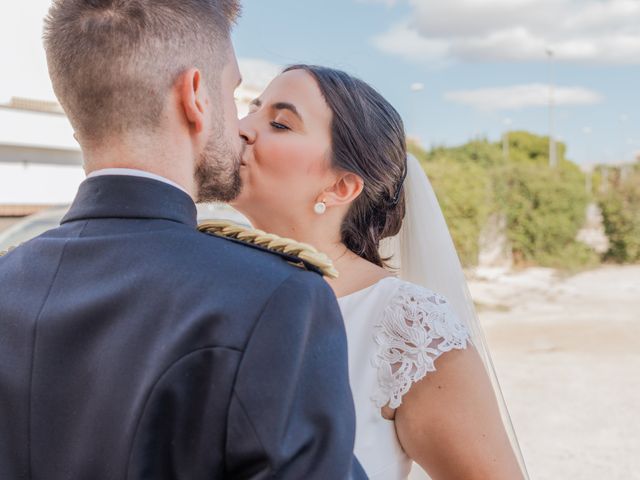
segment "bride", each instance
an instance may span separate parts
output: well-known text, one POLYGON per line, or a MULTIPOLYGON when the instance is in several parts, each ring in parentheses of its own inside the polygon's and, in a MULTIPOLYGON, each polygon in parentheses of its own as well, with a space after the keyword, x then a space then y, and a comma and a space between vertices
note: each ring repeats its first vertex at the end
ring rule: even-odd
POLYGON ((308 243, 331 257, 340 277, 328 280, 336 295, 344 318, 349 346, 349 368, 357 420, 355 453, 371 479, 406 480, 414 460, 434 479, 519 479, 527 477, 467 290, 464 276, 435 196, 418 162, 407 154, 403 123, 394 108, 369 85, 339 70, 298 64, 284 70, 252 104, 248 115, 240 121, 240 132, 247 145, 241 167, 243 191, 232 205, 246 216, 256 228, 308 243))

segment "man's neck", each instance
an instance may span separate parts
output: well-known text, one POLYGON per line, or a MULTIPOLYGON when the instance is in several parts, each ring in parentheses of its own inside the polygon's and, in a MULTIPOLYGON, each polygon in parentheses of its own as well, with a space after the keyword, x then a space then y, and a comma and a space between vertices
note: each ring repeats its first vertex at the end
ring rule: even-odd
MULTIPOLYGON (((197 191, 192 164, 188 158, 183 158, 176 152, 165 152, 159 151, 157 155, 150 155, 151 151, 136 156, 132 149, 121 148, 89 152, 83 149, 85 174, 89 175, 93 172, 109 169, 125 169, 143 172, 160 177, 174 184, 183 190, 195 200, 197 195, 197 191)), ((157 150, 152 146, 150 149, 157 150)))
POLYGON ((182 191, 187 195, 191 196, 187 190, 175 182, 163 176, 141 170, 125 168, 105 168, 107 169, 95 170, 87 174, 87 178, 90 178, 107 175, 113 175, 132 176, 148 178, 168 184, 182 191))

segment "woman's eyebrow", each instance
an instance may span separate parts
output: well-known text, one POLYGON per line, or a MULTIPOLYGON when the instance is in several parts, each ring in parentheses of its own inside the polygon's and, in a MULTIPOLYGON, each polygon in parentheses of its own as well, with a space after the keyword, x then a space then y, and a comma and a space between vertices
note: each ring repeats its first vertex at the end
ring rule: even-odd
MULTIPOLYGON (((295 115, 303 122, 302 116, 294 105, 290 103, 286 102, 275 102, 271 107, 272 109, 277 110, 289 110, 295 115)), ((263 104, 262 99, 256 98, 250 102, 250 105, 260 108, 263 104)))
POLYGON ((302 121, 303 121, 302 117, 295 106, 295 105, 292 104, 287 102, 278 102, 274 104, 273 103, 272 108, 276 110, 288 110, 290 111, 302 121))

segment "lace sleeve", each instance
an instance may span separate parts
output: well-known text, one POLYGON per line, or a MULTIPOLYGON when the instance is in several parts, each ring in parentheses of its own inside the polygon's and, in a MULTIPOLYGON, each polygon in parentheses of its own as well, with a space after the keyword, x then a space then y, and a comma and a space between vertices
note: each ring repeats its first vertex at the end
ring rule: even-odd
POLYGON ((402 398, 409 390, 412 384, 420 380, 428 373, 436 370, 434 362, 440 355, 453 349, 465 349, 469 340, 469 333, 466 327, 452 310, 443 296, 411 283, 405 283, 399 289, 383 313, 381 325, 376 326, 374 338, 378 348, 373 361, 378 373, 378 389, 375 393, 373 399, 379 408, 388 404, 393 410, 402 403, 402 398))

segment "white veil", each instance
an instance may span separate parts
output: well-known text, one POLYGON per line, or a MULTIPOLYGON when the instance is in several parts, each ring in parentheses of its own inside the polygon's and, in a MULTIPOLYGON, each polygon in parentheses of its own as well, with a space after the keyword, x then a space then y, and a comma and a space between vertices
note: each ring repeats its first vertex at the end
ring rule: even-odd
POLYGON ((529 479, 523 458, 495 372, 461 265, 440 206, 427 176, 416 158, 409 154, 407 162, 407 173, 404 185, 406 211, 401 229, 397 235, 381 241, 380 250, 382 258, 390 258, 389 265, 397 270, 399 278, 425 287, 445 296, 453 309, 465 323, 469 329, 472 341, 482 360, 493 387, 506 431, 525 478, 529 479))

